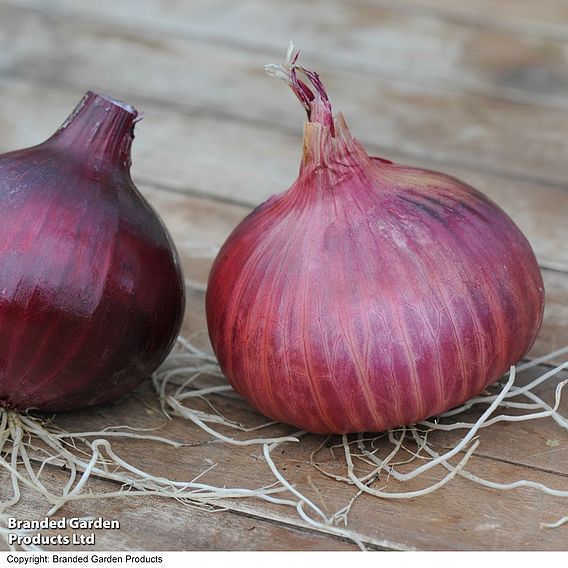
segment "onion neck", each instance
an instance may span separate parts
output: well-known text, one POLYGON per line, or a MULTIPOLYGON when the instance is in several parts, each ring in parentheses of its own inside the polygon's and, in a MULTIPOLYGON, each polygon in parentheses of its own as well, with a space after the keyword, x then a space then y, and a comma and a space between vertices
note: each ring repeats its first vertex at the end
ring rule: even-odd
POLYGON ((335 187, 339 179, 346 179, 353 176, 361 178, 369 175, 371 167, 371 159, 360 144, 352 136, 341 113, 334 117, 327 92, 318 74, 298 64, 299 51, 294 51, 294 45, 290 43, 285 62, 281 64, 271 64, 264 67, 268 74, 286 82, 298 99, 306 111, 308 120, 304 128, 303 151, 300 172, 300 177, 307 181, 310 176, 316 175, 316 185, 321 186, 324 179, 335 187))
POLYGON ((361 171, 372 166, 372 161, 362 146, 351 134, 341 112, 333 119, 333 129, 317 121, 309 121, 305 123, 304 128, 303 148, 300 174, 304 176, 326 170, 331 177, 339 177, 343 178, 351 173, 355 175, 361 175, 361 171))
POLYGON ((106 96, 88 91, 69 117, 56 133, 48 140, 49 144, 76 156, 80 162, 95 169, 122 169, 128 172, 131 165, 131 147, 134 136, 134 126, 141 118, 141 114, 131 106, 106 96))

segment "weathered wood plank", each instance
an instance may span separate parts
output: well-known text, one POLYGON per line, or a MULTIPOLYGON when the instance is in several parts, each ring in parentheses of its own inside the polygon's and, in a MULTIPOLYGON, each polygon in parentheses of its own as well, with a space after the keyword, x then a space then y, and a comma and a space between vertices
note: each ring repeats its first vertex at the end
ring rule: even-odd
MULTIPOLYGON (((249 53, 226 46, 166 37, 151 31, 140 32, 88 22, 70 22, 67 18, 31 13, 0 5, 0 18, 8 23, 2 32, 4 48, 0 57, 0 66, 6 73, 30 76, 52 84, 67 85, 75 90, 95 87, 128 98, 156 101, 185 112, 203 112, 217 116, 226 114, 289 129, 300 123, 302 112, 285 87, 269 80, 263 72, 263 65, 273 57, 280 59, 283 55, 267 46, 266 52, 249 53)), ((314 62, 324 77, 337 110, 343 110, 355 133, 364 143, 435 163, 446 163, 565 184, 564 159, 568 152, 565 132, 568 128, 568 99, 558 108, 466 92, 443 83, 408 82, 408 77, 391 78, 363 75, 351 68, 342 69, 328 53, 320 66, 317 49, 313 52, 306 46, 306 63, 314 62)), ((502 63, 504 72, 514 66, 514 62, 502 63)), ((488 57, 493 58, 495 49, 488 47, 488 57)), ((261 26, 261 21, 247 25, 261 26)))
MULTIPOLYGON (((146 118, 140 125, 134 147, 134 162, 133 173, 136 180, 184 191, 191 191, 237 202, 249 206, 256 205, 271 195, 285 190, 292 182, 298 171, 301 123, 297 123, 297 135, 240 122, 220 121, 209 117, 189 116, 147 102, 140 108, 146 111, 146 118)), ((568 224, 564 221, 568 207, 568 191, 559 187, 450 166, 442 166, 448 173, 464 179, 484 192, 507 211, 529 238, 542 265, 568 271, 568 224)), ((21 80, 0 80, 0 151, 32 145, 50 135, 80 98, 81 91, 66 91, 27 83, 21 80)), ((390 151, 386 156, 397 161, 408 162, 408 157, 390 151)), ((415 159, 414 165, 433 168, 432 161, 415 159)))
POLYGON ((379 5, 361 1, 292 0, 283 5, 278 0, 233 2, 227 1, 212 3, 205 0, 194 0, 190 3, 179 0, 170 1, 166 10, 160 0, 147 0, 142 11, 137 0, 116 1, 102 0, 96 4, 71 0, 3 0, 4 3, 67 16, 77 16, 92 21, 115 23, 129 28, 185 37, 201 38, 255 51, 272 49, 278 55, 291 37, 316 59, 333 63, 336 67, 413 78, 421 83, 443 80, 454 85, 460 85, 510 96, 565 101, 568 82, 564 41, 559 38, 525 36, 505 29, 475 27, 468 22, 441 18, 436 15, 411 10, 401 11, 398 5, 379 5))
MULTIPOLYGON (((256 516, 248 516, 235 511, 207 511, 173 501, 148 497, 132 499, 122 498, 103 499, 71 503, 65 507, 63 514, 56 514, 52 519, 79 517, 102 517, 106 520, 118 520, 121 527, 117 530, 40 531, 46 535, 62 534, 72 538, 73 534, 87 535, 94 531, 96 538, 95 546, 75 545, 63 546, 42 546, 46 550, 98 552, 107 551, 167 551, 278 550, 353 550, 357 547, 348 541, 304 528, 297 528, 292 524, 279 523, 256 516)), ((20 504, 6 513, 20 520, 41 520, 46 508, 42 498, 30 490, 25 488, 20 504)), ((54 466, 45 469, 46 485, 52 490, 60 489, 67 481, 66 475, 54 466)), ((91 479, 88 487, 94 492, 117 491, 117 484, 99 479, 91 479)), ((9 486, 9 475, 0 471, 0 486, 9 486)), ((5 542, 0 539, 0 551, 8 549, 5 542)))

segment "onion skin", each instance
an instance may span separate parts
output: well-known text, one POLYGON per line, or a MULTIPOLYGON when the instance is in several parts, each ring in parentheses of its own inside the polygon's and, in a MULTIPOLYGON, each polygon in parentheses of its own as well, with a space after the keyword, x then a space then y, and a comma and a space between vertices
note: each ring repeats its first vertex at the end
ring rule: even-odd
POLYGON ((309 102, 312 119, 305 125, 303 157, 299 177, 289 190, 260 205, 229 236, 211 269, 206 300, 210 339, 221 366, 235 390, 266 416, 314 433, 376 432, 411 424, 443 412, 482 392, 528 352, 534 341, 543 316, 544 292, 541 274, 530 245, 513 221, 483 194, 455 178, 440 173, 408 167, 369 157, 350 133, 340 114, 331 125, 317 93, 309 102))
POLYGON ((135 188, 130 176, 130 152, 134 126, 140 115, 130 106, 89 92, 55 136, 40 145, 0 156, 0 406, 21 410, 64 411, 111 401, 137 386, 159 366, 172 347, 181 325, 184 308, 184 281, 177 253, 161 220, 135 188))

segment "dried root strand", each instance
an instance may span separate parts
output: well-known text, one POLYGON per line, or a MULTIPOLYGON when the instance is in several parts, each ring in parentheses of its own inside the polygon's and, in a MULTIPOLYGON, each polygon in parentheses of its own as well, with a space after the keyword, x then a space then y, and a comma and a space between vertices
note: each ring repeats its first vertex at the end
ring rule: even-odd
POLYGON ((568 523, 568 515, 561 518, 557 521, 556 522, 546 523, 544 522, 540 524, 541 528, 553 528, 551 529, 557 528, 563 525, 568 523))

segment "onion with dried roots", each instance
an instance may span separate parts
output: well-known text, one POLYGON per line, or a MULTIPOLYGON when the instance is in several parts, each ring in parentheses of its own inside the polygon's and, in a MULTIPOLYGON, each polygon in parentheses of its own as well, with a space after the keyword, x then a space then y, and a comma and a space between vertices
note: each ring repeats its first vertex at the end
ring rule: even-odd
POLYGON ((541 324, 544 302, 543 280, 533 252, 525 236, 502 209, 473 187, 442 173, 405 166, 369 156, 351 134, 341 114, 334 116, 325 90, 317 74, 298 65, 298 55, 289 50, 287 63, 266 69, 288 83, 308 113, 299 176, 289 190, 261 204, 233 231, 217 256, 209 278, 206 303, 210 338, 221 367, 235 389, 264 415, 315 433, 342 433, 385 430, 415 423, 443 412, 482 392, 528 352, 541 324))

